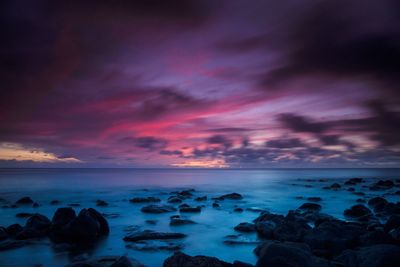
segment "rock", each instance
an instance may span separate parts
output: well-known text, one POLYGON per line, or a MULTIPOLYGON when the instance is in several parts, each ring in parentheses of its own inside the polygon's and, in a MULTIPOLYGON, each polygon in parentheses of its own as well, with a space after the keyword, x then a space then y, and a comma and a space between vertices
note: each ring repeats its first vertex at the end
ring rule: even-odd
POLYGON ((52 200, 51 202, 50 200, 50 205, 57 205, 61 204, 61 201, 57 200, 52 200))
POLYGON ((236 208, 235 207, 234 212, 243 212, 243 209, 241 208, 236 208))
POLYGON ((307 245, 299 243, 287 242, 267 241, 259 246, 254 250, 259 259, 256 264, 257 267, 329 267, 331 266, 328 261, 314 256, 311 251, 307 245))
POLYGON ((363 199, 359 198, 355 201, 358 203, 365 203, 367 202, 363 199))
POLYGON ((183 219, 179 217, 172 217, 170 221, 170 225, 173 226, 186 225, 191 224, 195 224, 195 222, 191 220, 187 219, 183 219))
POLYGON ((74 210, 70 207, 65 207, 67 208, 58 208, 54 214, 52 220, 53 227, 54 226, 63 226, 69 223, 76 218, 76 214, 74 210))
POLYGON ((123 256, 101 256, 103 257, 98 257, 91 259, 86 259, 86 258, 74 260, 74 262, 66 266, 69 267, 146 267, 146 266, 136 260, 132 259, 127 258, 129 257, 123 256))
POLYGON ((141 211, 145 213, 153 213, 157 214, 171 212, 178 210, 175 207, 167 205, 149 205, 141 208, 141 211))
POLYGON ((201 196, 203 197, 199 197, 195 198, 195 201, 206 201, 207 200, 207 196, 201 196))
POLYGON ((184 248, 184 244, 180 243, 171 242, 167 240, 148 240, 146 241, 140 241, 131 243, 126 245, 127 248, 133 249, 141 251, 149 251, 153 252, 162 251, 175 251, 180 250, 184 248))
POLYGON ((35 202, 29 197, 24 197, 20 198, 20 199, 16 201, 16 204, 21 205, 29 204, 33 204, 35 202))
POLYGON ((337 183, 333 183, 330 187, 330 189, 332 189, 336 190, 341 188, 341 185, 337 183))
POLYGON ((245 222, 241 223, 234 227, 234 230, 241 232, 252 232, 256 231, 256 227, 255 224, 251 223, 250 223, 245 222))
POLYGON ((182 203, 182 199, 176 196, 172 196, 168 198, 167 202, 172 203, 182 203))
POLYGON ((155 197, 137 197, 130 199, 129 202, 134 203, 145 203, 156 202, 160 202, 161 200, 159 198, 155 197))
POLYGON ((361 178, 350 178, 352 179, 348 179, 345 183, 345 185, 355 185, 359 183, 362 183, 363 181, 363 179, 361 178))
POLYGON ((289 241, 296 242, 301 241, 306 233, 311 230, 311 227, 305 222, 304 222, 285 220, 283 223, 277 224, 273 232, 273 238, 277 240, 284 241, 289 241))
POLYGON ((355 188, 351 187, 350 187, 346 190, 350 192, 355 192, 355 188))
POLYGON ((28 218, 32 216, 33 215, 35 214, 31 213, 21 212, 22 213, 17 213, 16 216, 18 218, 28 218))
POLYGON ((187 190, 183 190, 178 192, 174 192, 176 195, 185 199, 187 198, 191 198, 193 196, 192 192, 196 191, 193 189, 189 189, 187 190))
POLYGON ((342 254, 335 258, 335 261, 341 263, 345 266, 352 267, 398 267, 398 255, 400 255, 400 247, 392 245, 384 244, 370 246, 361 248, 357 251, 352 250, 348 250, 342 253, 342 254))
POLYGON ((392 215, 387 221, 384 226, 384 230, 385 232, 389 232, 393 229, 399 228, 400 226, 400 215, 392 215))
POLYGON ((223 200, 228 199, 235 200, 239 200, 243 198, 241 194, 237 193, 229 193, 231 194, 226 194, 218 197, 214 199, 219 200, 223 200))
POLYGON ((376 191, 381 190, 385 190, 390 189, 395 186, 394 182, 390 180, 379 180, 379 181, 371 186, 370 185, 370 190, 376 191))
POLYGON ((367 232, 360 224, 356 223, 347 222, 336 220, 329 220, 321 223, 316 227, 309 231, 304 235, 303 241, 311 247, 312 249, 325 250, 328 255, 324 256, 330 257, 334 255, 337 255, 344 250, 349 248, 353 248, 359 244, 359 237, 367 232))
POLYGON ((142 231, 137 231, 130 234, 129 234, 122 239, 125 241, 131 241, 135 242, 145 240, 154 240, 175 239, 180 239, 186 237, 186 235, 181 233, 168 232, 158 232, 150 230, 146 230, 142 231))
POLYGON ((178 210, 181 212, 201 212, 201 207, 199 206, 195 207, 182 207, 178 210))
POLYGON ((5 229, 5 230, 8 235, 11 236, 15 237, 18 234, 23 230, 23 227, 19 224, 13 224, 9 226, 5 229))
POLYGON ((18 240, 14 240, 6 239, 8 240, 1 241, 0 244, 0 251, 4 251, 18 248, 22 247, 28 244, 30 244, 26 241, 18 240))
POLYGON ((283 222, 285 219, 286 218, 282 215, 275 214, 267 212, 264 212, 258 217, 253 221, 256 222, 271 221, 275 223, 275 224, 279 224, 283 222))
POLYGON ((320 211, 322 208, 322 206, 318 204, 314 203, 306 203, 302 204, 298 209, 300 210, 307 211, 320 211))
POLYGON ((68 206, 73 207, 79 207, 82 206, 78 203, 69 203, 68 206))
POLYGON ((163 264, 163 267, 226 267, 233 266, 233 265, 222 261, 214 257, 202 256, 190 256, 181 252, 175 252, 174 254, 166 259, 163 264))
POLYGON ((109 205, 106 201, 102 200, 97 200, 96 202, 96 206, 103 207, 105 207, 109 205))
POLYGON ((214 208, 219 208, 220 206, 220 204, 215 202, 212 204, 213 209, 214 208))
POLYGON ((266 212, 267 210, 262 208, 254 207, 250 207, 246 208, 247 211, 256 212, 263 213, 261 212, 266 212))
POLYGON ((358 204, 353 206, 349 209, 347 209, 344 211, 344 215, 349 218, 361 221, 362 220, 366 219, 364 218, 369 218, 370 214, 371 216, 371 211, 366 207, 364 205, 358 204))
POLYGON ((380 244, 390 244, 394 243, 394 241, 390 234, 387 233, 381 230, 373 230, 375 231, 370 231, 360 236, 360 245, 363 246, 368 246, 380 244))
POLYGON ((129 259, 125 256, 122 256, 118 258, 110 267, 133 267, 133 265, 129 259))
POLYGON ((322 201, 322 198, 320 197, 308 197, 307 200, 310 201, 314 202, 318 202, 322 201))
POLYGON ((89 208, 88 211, 91 217, 95 219, 99 224, 100 225, 99 234, 102 235, 108 235, 109 233, 110 232, 108 223, 106 219, 96 210, 92 208, 89 208))
POLYGON ((385 199, 381 197, 374 197, 368 201, 368 205, 376 212, 378 212, 383 211, 388 203, 389 202, 385 199))
POLYGON ((28 219, 26 223, 25 228, 36 229, 34 230, 42 231, 46 232, 50 227, 51 226, 51 222, 46 216, 39 214, 34 214, 28 219))
POLYGON ((229 245, 257 245, 261 243, 261 241, 249 239, 248 236, 244 236, 240 234, 238 235, 231 235, 225 236, 225 240, 223 242, 224 244, 229 245))
POLYGON ((0 227, 0 241, 2 241, 6 239, 8 239, 8 235, 5 228, 4 227, 0 227))
POLYGON ((259 236, 264 237, 262 238, 272 239, 273 237, 273 233, 276 227, 276 223, 275 223, 272 221, 260 221, 262 222, 257 222, 255 225, 256 230, 259 236))
POLYGON ((152 225, 156 225, 158 221, 156 220, 146 220, 145 223, 152 225))
POLYGON ((40 205, 36 202, 32 204, 32 207, 35 208, 39 207, 40 205))
POLYGON ((400 238, 400 228, 395 228, 397 229, 392 229, 389 233, 389 234, 393 240, 394 240, 398 243, 396 244, 399 244, 400 238))

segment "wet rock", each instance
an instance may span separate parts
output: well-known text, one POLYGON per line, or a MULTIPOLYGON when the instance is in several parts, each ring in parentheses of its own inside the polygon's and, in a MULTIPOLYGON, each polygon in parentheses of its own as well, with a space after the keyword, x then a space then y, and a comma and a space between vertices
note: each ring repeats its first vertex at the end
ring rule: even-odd
POLYGON ((392 215, 387 221, 384 226, 384 230, 385 232, 389 232, 393 229, 399 228, 400 226, 400 215, 392 215))
POLYGON ((29 204, 33 204, 35 202, 29 197, 24 197, 20 198, 20 199, 16 201, 16 204, 21 205, 29 204))
POLYGON ((364 205, 358 204, 353 206, 349 209, 347 209, 344 211, 344 215, 348 218, 355 219, 353 220, 358 220, 360 221, 365 219, 363 218, 369 218, 369 217, 371 214, 371 210, 370 210, 366 207, 364 205))
POLYGON ((57 205, 61 204, 61 201, 57 200, 52 200, 51 202, 50 200, 50 205, 57 205))
POLYGON ((336 261, 348 267, 398 267, 398 255, 400 255, 400 247, 392 245, 385 244, 381 244, 372 246, 364 247, 356 251, 354 250, 348 250, 343 252, 342 254, 335 258, 335 262, 336 261))
POLYGON ((8 235, 5 228, 4 227, 0 227, 0 241, 2 241, 8 238, 8 235))
POLYGON ((35 208, 39 207, 40 205, 36 202, 32 204, 32 207, 35 208))
POLYGON ((353 192, 354 195, 360 196, 364 196, 367 195, 363 192, 353 192))
POLYGON ((392 229, 389 233, 389 234, 394 241, 395 239, 395 243, 396 241, 398 245, 400 242, 400 228, 395 228, 397 229, 392 229))
POLYGON ((367 202, 363 199, 359 198, 355 201, 358 203, 365 203, 367 202))
POLYGON ((145 203, 158 202, 162 201, 159 198, 155 197, 136 197, 131 199, 130 198, 129 202, 134 203, 145 203))
POLYGON ((219 208, 220 206, 220 204, 215 202, 212 204, 213 209, 214 208, 219 208))
POLYGON ((35 214, 31 213, 21 212, 22 213, 17 213, 16 216, 18 218, 28 218, 32 216, 33 215, 35 214))
POLYGON ((206 201, 207 200, 207 196, 201 196, 203 197, 199 197, 195 198, 195 201, 206 201))
POLYGON ((275 224, 279 224, 283 222, 285 219, 286 218, 282 215, 275 214, 267 212, 264 212, 258 217, 254 220, 255 223, 260 222, 267 221, 271 221, 275 223, 275 224))
POLYGON ((273 239, 279 240, 282 241, 288 241, 297 242, 302 240, 305 234, 311 230, 311 227, 305 222, 295 221, 285 220, 283 223, 277 224, 273 232, 273 239))
POLYGON ((244 236, 240 234, 238 235, 231 235, 225 236, 225 240, 223 242, 224 244, 229 245, 257 245, 261 243, 261 241, 249 239, 247 235, 245 236, 244 236))
POLYGON ((153 252, 162 251, 175 251, 180 250, 184 248, 184 246, 182 243, 178 243, 172 242, 165 240, 147 240, 145 241, 140 241, 128 244, 125 246, 128 248, 141 251, 149 251, 153 252))
POLYGON ((335 190, 337 190, 341 188, 341 185, 337 183, 333 183, 329 188, 335 190))
POLYGON ((28 219, 26 223, 25 228, 29 228, 34 229, 40 231, 47 231, 51 225, 51 221, 45 216, 40 214, 34 214, 28 219))
POLYGON ((259 259, 258 260, 256 266, 259 267, 322 267, 327 267, 331 266, 328 261, 314 256, 311 251, 311 250, 307 245, 299 243, 287 242, 267 241, 259 246, 254 250, 259 259))
POLYGON ((351 187, 346 190, 350 192, 355 192, 355 188, 351 187))
POLYGON ((156 220, 147 220, 144 222, 150 225, 156 225, 158 221, 156 220))
POLYGON ((263 237, 264 238, 271 239, 273 238, 273 234, 277 224, 272 221, 260 221, 262 222, 257 222, 255 225, 256 230, 259 236, 263 237))
POLYGON ((308 197, 307 200, 313 202, 318 202, 322 201, 322 198, 320 197, 308 197))
POLYGON ((251 223, 250 223, 245 222, 241 223, 234 227, 234 230, 241 232, 252 232, 256 231, 256 227, 255 224, 251 223))
POLYGON ((234 212, 243 212, 243 208, 236 208, 235 207, 234 212))
POLYGON ((368 205, 376 212, 378 212, 383 211, 388 203, 389 202, 385 199, 381 197, 374 197, 368 201, 368 205))
POLYGON ((350 178, 352 179, 348 179, 345 183, 345 185, 355 185, 363 182, 363 179, 361 178, 350 178))
POLYGON ((300 210, 307 211, 320 211, 322 208, 322 206, 318 204, 314 203, 306 203, 302 204, 298 209, 300 210))
POLYGON ((89 215, 97 221, 100 227, 99 232, 100 235, 108 235, 110 231, 108 223, 106 219, 96 210, 92 208, 89 208, 88 211, 89 215))
POLYGON ((158 214, 162 213, 173 212, 177 210, 175 207, 167 205, 149 205, 141 208, 141 211, 145 213, 151 213, 158 214))
POLYGON ((193 189, 187 189, 189 190, 184 190, 177 192, 172 192, 174 193, 178 196, 186 199, 187 198, 191 198, 193 196, 193 192, 195 192, 195 190, 193 189))
POLYGON ((214 199, 219 200, 223 200, 227 199, 234 200, 239 200, 243 198, 243 196, 241 194, 237 193, 229 193, 231 194, 226 194, 218 197, 214 199))
POLYGON ((167 232, 158 232, 150 230, 145 230, 143 231, 139 231, 129 234, 122 239, 125 241, 130 241, 135 242, 145 240, 155 240, 174 239, 180 239, 186 237, 186 235, 181 233, 167 232))
POLYGON ((11 236, 15 237, 18 234, 23 230, 23 227, 19 224, 13 224, 9 226, 5 229, 5 230, 8 235, 11 236))
POLYGON ((109 205, 106 201, 102 200, 97 200, 96 202, 96 206, 103 207, 105 207, 109 205))
POLYGON ((222 261, 217 258, 213 257, 203 256, 190 256, 181 252, 175 252, 174 254, 166 259, 163 264, 163 267, 224 267, 233 266, 233 265, 222 261))
POLYGON ((20 240, 16 240, 6 239, 8 240, 1 241, 0 244, 0 251, 4 251, 18 248, 22 247, 28 244, 30 244, 26 241, 20 240))
POLYGON ((197 212, 195 213, 201 212, 201 208, 200 206, 194 207, 190 207, 190 206, 188 207, 180 207, 179 211, 182 212, 197 212))
POLYGON ((167 201, 170 203, 182 203, 182 199, 176 196, 172 196, 170 197, 169 197, 167 201))
POLYGON ((394 243, 394 241, 391 235, 381 230, 375 230, 373 231, 369 231, 366 233, 360 236, 360 245, 363 246, 368 246, 380 244, 390 244, 394 243))
POLYGON ((191 220, 187 219, 184 219, 179 216, 171 216, 170 221, 170 225, 173 226, 186 225, 191 224, 195 224, 195 222, 191 220))
POLYGON ((379 181, 371 186, 370 185, 370 190, 376 191, 381 190, 386 190, 390 189, 395 186, 394 182, 390 180, 379 180, 379 181))

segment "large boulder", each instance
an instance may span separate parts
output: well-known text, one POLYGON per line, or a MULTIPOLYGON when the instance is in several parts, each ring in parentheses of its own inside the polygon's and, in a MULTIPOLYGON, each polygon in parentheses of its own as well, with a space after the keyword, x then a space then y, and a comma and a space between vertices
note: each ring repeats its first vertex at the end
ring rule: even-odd
POLYGON ((0 227, 0 241, 2 241, 6 239, 8 239, 8 235, 5 228, 4 227, 0 227))
POLYGON ((400 228, 400 215, 392 215, 387 221, 384 226, 384 230, 385 232, 389 232, 393 229, 400 228))
POLYGON ((398 267, 399 263, 398 258, 400 254, 400 246, 391 245, 385 244, 379 244, 381 245, 376 245, 362 248, 356 251, 352 250, 345 251, 334 260, 338 261, 347 267, 398 267))
POLYGON ((234 227, 234 230, 241 232, 252 232, 256 231, 256 229, 255 224, 246 222, 243 222, 234 227))
POLYGON ((320 211, 322 208, 322 206, 316 203, 305 203, 301 205, 298 209, 298 210, 305 211, 320 211))
POLYGON ((227 194, 214 198, 216 200, 223 200, 227 199, 234 200, 239 200, 243 198, 243 196, 241 194, 237 193, 231 193, 227 194))
POLYGON ((274 239, 282 241, 289 241, 296 242, 301 241, 306 233, 311 230, 311 227, 305 222, 287 220, 282 223, 278 224, 275 228, 272 235, 274 239))
POLYGON ((35 238, 41 238, 46 236, 51 225, 51 221, 45 216, 40 214, 33 214, 27 221, 25 225, 22 230, 17 234, 15 238, 19 240, 23 240, 35 238))
POLYGON ((379 190, 385 190, 390 189, 395 186, 394 182, 390 180, 380 180, 374 184, 371 187, 370 185, 370 190, 376 191, 379 190))
POLYGON ((385 199, 381 197, 374 197, 368 201, 368 205, 376 212, 380 212, 384 210, 386 205, 388 204, 388 201, 385 199))
POLYGON ((259 246, 254 250, 259 259, 258 260, 256 266, 259 267, 325 267, 332 266, 326 260, 316 257, 312 254, 311 250, 307 245, 300 243, 287 242, 271 241, 267 241, 259 246))
POLYGON ((371 217, 372 213, 370 209, 369 209, 363 205, 359 204, 353 206, 349 209, 347 209, 344 211, 344 215, 348 218, 353 220, 362 221, 368 221, 371 217))
POLYGON ((21 205, 33 204, 35 202, 29 197, 23 197, 19 199, 16 202, 16 204, 21 205))

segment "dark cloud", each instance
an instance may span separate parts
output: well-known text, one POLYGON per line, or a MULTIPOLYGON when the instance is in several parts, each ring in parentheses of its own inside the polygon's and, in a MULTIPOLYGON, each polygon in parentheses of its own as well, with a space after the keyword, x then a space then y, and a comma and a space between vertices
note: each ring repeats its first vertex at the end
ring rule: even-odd
POLYGON ((341 142, 339 142, 339 137, 341 136, 337 135, 320 135, 319 138, 321 142, 325 145, 337 145, 341 142))
POLYGON ((323 122, 315 122, 311 120, 310 119, 299 115, 287 113, 282 114, 278 115, 278 121, 280 121, 284 126, 285 127, 295 132, 314 133, 320 134, 321 133, 325 132, 329 127, 329 125, 323 122))
POLYGON ((164 155, 169 155, 167 156, 174 155, 179 156, 183 154, 183 152, 179 150, 161 150, 159 153, 159 154, 164 155))
POLYGON ((226 147, 228 147, 232 146, 232 141, 225 136, 223 135, 213 135, 207 139, 207 143, 212 144, 217 144, 222 145, 226 147))
POLYGON ((154 151, 161 150, 167 146, 168 142, 166 139, 154 137, 155 136, 145 136, 141 137, 127 137, 120 140, 121 143, 124 143, 128 145, 131 144, 135 146, 136 147, 145 149, 149 151, 154 151))
POLYGON ((243 132, 253 131, 254 130, 249 128, 233 127, 226 127, 224 128, 215 128, 205 130, 208 132, 226 133, 243 132))
POLYGON ((304 147, 305 145, 300 139, 296 138, 291 138, 285 139, 287 138, 283 138, 281 139, 277 139, 268 141, 265 143, 266 147, 274 148, 278 148, 282 149, 287 148, 291 148, 304 147))

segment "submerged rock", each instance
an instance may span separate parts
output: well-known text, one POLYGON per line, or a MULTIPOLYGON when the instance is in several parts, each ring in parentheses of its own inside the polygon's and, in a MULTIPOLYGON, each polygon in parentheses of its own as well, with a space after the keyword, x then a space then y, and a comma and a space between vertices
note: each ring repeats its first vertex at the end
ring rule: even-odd
POLYGON ((15 237, 15 236, 23 230, 23 227, 19 224, 13 224, 9 226, 5 229, 5 230, 8 235, 11 236, 15 237))
POLYGON ((361 178, 350 178, 352 179, 348 179, 345 183, 345 185, 355 185, 359 183, 362 183, 363 181, 363 179, 361 178))
POLYGON ((145 213, 153 213, 158 214, 163 213, 176 211, 177 210, 175 207, 167 205, 149 205, 141 208, 141 211, 145 213))
POLYGON ((226 194, 215 198, 213 199, 220 200, 230 199, 233 200, 239 200, 243 198, 243 196, 241 194, 237 193, 229 193, 231 194, 226 194))
POLYGON ((145 230, 143 231, 139 231, 129 234, 122 239, 125 241, 133 241, 133 242, 145 240, 155 240, 174 239, 180 239, 186 237, 186 235, 181 233, 167 232, 158 232, 150 230, 145 230))
POLYGON ((110 205, 105 201, 103 200, 97 200, 96 202, 96 206, 103 207, 110 205))
POLYGON ((180 207, 179 211, 182 212, 186 213, 187 212, 201 212, 201 207, 199 206, 195 207, 185 206, 184 207, 180 207))
POLYGON ((300 210, 307 211, 320 211, 322 208, 322 206, 318 204, 314 203, 306 203, 302 204, 298 209, 300 210))
POLYGON ((24 197, 20 198, 20 199, 16 201, 16 204, 21 205, 29 204, 33 204, 35 202, 29 197, 24 197))
POLYGON ((168 198, 167 202, 172 203, 182 203, 182 199, 176 196, 172 196, 168 198))
POLYGON ((170 221, 170 225, 173 226, 186 225, 191 224, 195 224, 195 222, 191 220, 187 219, 179 218, 181 217, 177 217, 173 216, 175 217, 171 217, 170 221))
POLYGON ((206 201, 207 200, 207 196, 201 196, 203 197, 199 197, 195 198, 195 201, 206 201))
POLYGON ((371 187, 370 185, 370 190, 376 191, 381 190, 386 190, 390 189, 395 186, 394 182, 390 180, 380 180, 374 184, 371 187))
POLYGON ((23 240, 35 238, 41 238, 46 236, 51 225, 51 221, 45 216, 40 214, 33 214, 27 221, 25 225, 22 230, 14 237, 18 240, 23 240))
POLYGON ((242 222, 244 223, 241 223, 234 227, 234 230, 241 232, 252 232, 256 231, 256 227, 255 224, 246 222, 242 222))
POLYGON ((131 199, 130 198, 129 202, 134 203, 146 203, 155 202, 159 202, 162 200, 156 197, 136 197, 131 199))

